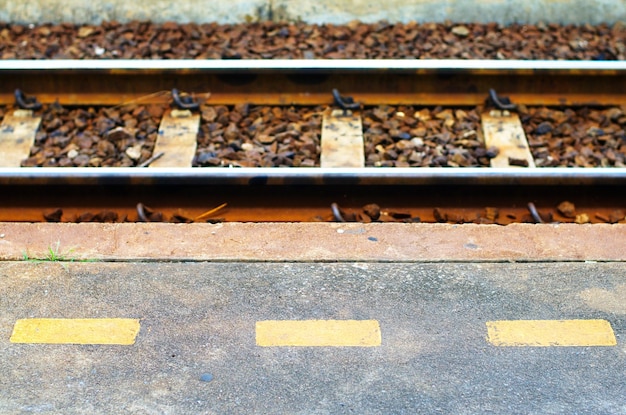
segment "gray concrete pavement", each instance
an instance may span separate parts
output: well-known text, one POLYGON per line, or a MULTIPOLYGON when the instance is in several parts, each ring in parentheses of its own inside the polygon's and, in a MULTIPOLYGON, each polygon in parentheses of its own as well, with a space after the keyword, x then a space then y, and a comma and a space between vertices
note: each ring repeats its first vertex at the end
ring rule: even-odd
POLYGON ((381 414, 425 413, 626 414, 626 343, 626 263, 479 263, 434 264, 328 263, 100 263, 0 262, 0 413, 91 414, 247 414, 381 414), (487 341, 486 321, 509 319, 606 319, 612 326, 618 345, 606 347, 495 347, 487 341), (260 347, 255 344, 255 322, 266 320, 299 320, 303 319, 378 320, 383 338, 379 347, 260 347), (22 344, 8 342, 17 319, 42 318, 139 318, 142 325, 134 346, 22 344))

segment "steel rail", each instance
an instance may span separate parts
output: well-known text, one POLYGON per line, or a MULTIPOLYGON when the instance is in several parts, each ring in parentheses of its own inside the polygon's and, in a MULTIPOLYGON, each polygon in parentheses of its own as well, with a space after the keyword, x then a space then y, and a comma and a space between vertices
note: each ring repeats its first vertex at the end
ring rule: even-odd
POLYGON ((48 60, 34 61, 14 60, 0 62, 0 104, 14 103, 14 89, 20 89, 44 103, 58 102, 64 105, 114 105, 139 99, 149 102, 167 102, 168 97, 150 96, 156 92, 176 89, 197 95, 199 100, 221 105, 245 102, 262 105, 323 105, 332 103, 331 91, 335 88, 364 105, 393 104, 422 105, 477 105, 483 103, 491 88, 520 104, 533 105, 621 105, 626 103, 626 61, 509 61, 487 60, 113 60, 48 60))
POLYGON ((250 185, 254 186, 273 185, 441 185, 522 185, 526 186, 585 185, 626 185, 626 169, 616 168, 482 168, 341 168, 82 168, 75 168, 0 168, 0 185, 141 185, 167 185, 174 184, 197 185, 250 185))
POLYGON ((483 73, 485 71, 494 71, 500 73, 525 73, 548 72, 558 74, 576 73, 578 71, 596 74, 609 74, 626 70, 626 61, 568 61, 546 60, 473 60, 451 59, 325 59, 307 60, 303 59, 245 60, 135 60, 122 59, 107 60, 0 60, 0 73, 4 71, 51 71, 81 71, 85 70, 98 71, 118 70, 123 71, 169 71, 184 72, 192 70, 205 71, 298 71, 306 70, 330 71, 368 71, 413 72, 417 71, 434 72, 448 71, 457 72, 483 73))

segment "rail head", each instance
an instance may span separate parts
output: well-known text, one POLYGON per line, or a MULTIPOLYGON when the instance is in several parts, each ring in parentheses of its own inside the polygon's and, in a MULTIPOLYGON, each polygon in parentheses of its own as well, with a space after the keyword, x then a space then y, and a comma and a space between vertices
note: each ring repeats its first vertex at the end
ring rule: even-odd
POLYGON ((449 59, 394 59, 382 60, 348 59, 289 60, 283 59, 265 60, 134 60, 119 59, 117 60, 0 60, 0 72, 27 71, 52 71, 61 72, 96 71, 125 74, 140 72, 174 72, 178 73, 193 72, 299 72, 303 71, 322 72, 366 72, 377 71, 401 73, 440 73, 444 72, 478 74, 534 74, 539 73, 587 75, 616 75, 626 71, 626 61, 566 61, 532 60, 471 60, 449 59))
POLYGON ((125 185, 250 185, 254 186, 307 185, 506 185, 534 186, 583 185, 626 185, 626 169, 618 168, 538 168, 534 169, 488 168, 470 168, 200 168, 0 168, 0 185, 125 185))

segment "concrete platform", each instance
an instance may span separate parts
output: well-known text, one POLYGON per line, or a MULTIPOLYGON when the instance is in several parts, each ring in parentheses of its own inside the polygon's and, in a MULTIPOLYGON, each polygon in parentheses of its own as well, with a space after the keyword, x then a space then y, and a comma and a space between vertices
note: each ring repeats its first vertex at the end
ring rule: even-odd
MULTIPOLYGON (((626 263, 399 263, 153 262, 145 263, 0 261, 0 414, 40 413, 45 414, 251 414, 390 414, 423 413, 625 414, 626 328, 626 263), (18 321, 32 322, 36 318, 75 319, 125 318, 139 321, 140 329, 130 345, 28 343, 42 332, 16 338, 14 330, 18 321), (286 346, 259 343, 261 323, 311 322, 363 322, 380 327, 380 341, 360 346, 286 346), (580 327, 567 341, 548 332, 548 344, 538 331, 528 327, 521 332, 531 344, 500 344, 487 329, 500 321, 521 322, 547 321, 558 327, 565 320, 580 327), (608 342, 593 340, 595 333, 585 328, 598 322, 605 324, 598 329, 608 342)), ((300 328, 304 341, 316 340, 314 336, 300 328)), ((507 332, 501 328, 498 339, 506 338, 507 332)), ((55 334, 62 340, 68 332, 55 334)))
POLYGON ((419 262, 496 261, 542 262, 549 261, 626 261, 626 224, 605 225, 601 224, 585 225, 568 224, 550 225, 514 224, 506 226, 490 225, 409 224, 389 223, 255 223, 183 224, 146 223, 142 224, 104 224, 0 223, 0 260, 47 259, 117 261, 256 261, 325 262, 340 261, 419 262))
POLYGON ((47 414, 217 414, 482 413, 569 414, 573 413, 626 414, 624 374, 626 366, 626 225, 489 225, 316 223, 104 224, 0 223, 0 414, 42 413, 47 414))

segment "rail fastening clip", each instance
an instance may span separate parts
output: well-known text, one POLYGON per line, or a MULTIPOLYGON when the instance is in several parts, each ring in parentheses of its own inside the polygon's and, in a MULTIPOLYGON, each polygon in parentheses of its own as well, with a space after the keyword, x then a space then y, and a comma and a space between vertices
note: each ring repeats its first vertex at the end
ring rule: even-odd
POLYGON ((187 110, 199 110, 199 103, 195 102, 190 95, 181 96, 177 88, 173 88, 171 92, 174 104, 180 109, 187 110))
POLYGON ((26 97, 24 93, 19 89, 15 89, 14 93, 16 104, 20 109, 31 110, 37 110, 43 107, 41 103, 37 101, 36 97, 26 97))
POLYGON ((353 98, 349 96, 341 96, 337 89, 333 89, 332 94, 334 99, 334 103, 342 109, 345 115, 347 115, 348 110, 358 110, 361 106, 361 103, 355 102, 353 98))
POLYGON ((499 97, 494 89, 489 89, 489 98, 496 108, 500 110, 504 110, 513 111, 517 109, 517 105, 512 103, 508 97, 499 97))

